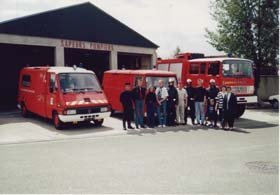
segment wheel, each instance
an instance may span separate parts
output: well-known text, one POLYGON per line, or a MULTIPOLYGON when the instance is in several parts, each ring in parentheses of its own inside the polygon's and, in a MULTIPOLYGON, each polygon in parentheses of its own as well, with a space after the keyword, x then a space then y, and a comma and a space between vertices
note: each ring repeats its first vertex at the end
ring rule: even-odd
POLYGON ((57 112, 54 112, 53 117, 53 123, 56 129, 60 130, 63 129, 63 122, 60 121, 59 117, 57 112))
POLYGON ((273 109, 278 109, 279 108, 279 104, 278 100, 275 99, 271 102, 272 106, 273 109))
POLYGON ((245 111, 245 107, 247 106, 243 105, 237 105, 237 107, 236 118, 240 118, 244 113, 245 111))
POLYGON ((25 118, 29 116, 29 112, 24 104, 22 104, 21 107, 21 115, 25 118))
POLYGON ((102 126, 102 125, 104 121, 104 119, 100 119, 102 120, 94 120, 94 124, 98 127, 102 126))
POLYGON ((115 114, 115 110, 112 109, 111 111, 111 115, 109 116, 113 116, 115 114))

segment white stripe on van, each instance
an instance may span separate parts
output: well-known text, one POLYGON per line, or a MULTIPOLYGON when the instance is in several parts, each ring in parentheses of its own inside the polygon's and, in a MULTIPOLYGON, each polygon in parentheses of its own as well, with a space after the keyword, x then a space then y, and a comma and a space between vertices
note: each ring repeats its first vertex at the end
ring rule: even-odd
POLYGON ((19 89, 24 92, 35 93, 35 91, 34 90, 26 89, 19 89))

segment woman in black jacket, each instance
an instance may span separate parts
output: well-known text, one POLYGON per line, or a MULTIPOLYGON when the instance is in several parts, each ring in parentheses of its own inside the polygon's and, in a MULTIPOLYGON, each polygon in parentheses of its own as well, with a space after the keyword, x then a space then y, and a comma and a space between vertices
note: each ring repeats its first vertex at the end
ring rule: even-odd
POLYGON ((157 102, 155 92, 154 87, 150 87, 148 90, 148 92, 145 98, 146 109, 147 113, 148 125, 151 129, 152 128, 155 126, 155 115, 157 102))
POLYGON ((223 124, 222 126, 224 130, 226 125, 227 123, 229 127, 229 130, 233 130, 234 120, 236 115, 237 99, 235 95, 231 92, 231 87, 227 87, 227 93, 224 97, 223 103, 223 107, 224 119, 223 124))

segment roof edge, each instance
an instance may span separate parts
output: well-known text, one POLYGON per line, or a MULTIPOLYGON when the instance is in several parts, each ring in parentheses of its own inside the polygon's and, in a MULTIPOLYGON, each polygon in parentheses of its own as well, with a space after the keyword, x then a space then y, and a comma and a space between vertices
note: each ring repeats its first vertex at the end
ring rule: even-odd
POLYGON ((47 12, 57 11, 62 9, 69 8, 82 5, 85 4, 89 4, 93 5, 89 2, 82 2, 84 3, 75 4, 62 7, 48 10, 39 12, 36 13, 23 16, 14 18, 13 19, 5 20, 0 22, 0 25, 3 24, 10 22, 16 21, 17 20, 24 19, 30 17, 36 16, 42 14, 49 13, 47 12))

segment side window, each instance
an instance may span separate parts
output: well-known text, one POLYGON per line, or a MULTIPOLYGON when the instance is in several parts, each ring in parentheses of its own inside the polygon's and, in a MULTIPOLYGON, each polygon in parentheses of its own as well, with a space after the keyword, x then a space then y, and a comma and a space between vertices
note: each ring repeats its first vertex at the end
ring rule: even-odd
POLYGON ((174 64, 170 64, 170 71, 176 73, 178 81, 179 80, 181 80, 182 68, 182 63, 172 63, 174 64))
POLYGON ((190 64, 190 66, 189 73, 192 74, 199 74, 199 64, 190 64))
POLYGON ((208 70, 208 74, 211 75, 215 76, 219 74, 219 63, 215 62, 217 63, 211 63, 209 66, 208 70))
POLYGON ((49 90, 52 94, 54 92, 57 87, 56 84, 56 80, 55 82, 56 75, 55 74, 51 74, 50 76, 49 85, 49 90))
POLYGON ((200 74, 205 74, 206 72, 206 63, 202 63, 200 66, 200 74))
POLYGON ((31 76, 29 75, 23 75, 22 78, 22 86, 26 87, 30 87, 31 85, 31 76))
POLYGON ((169 64, 158 64, 157 69, 158 67, 158 70, 168 71, 169 67, 169 64))

